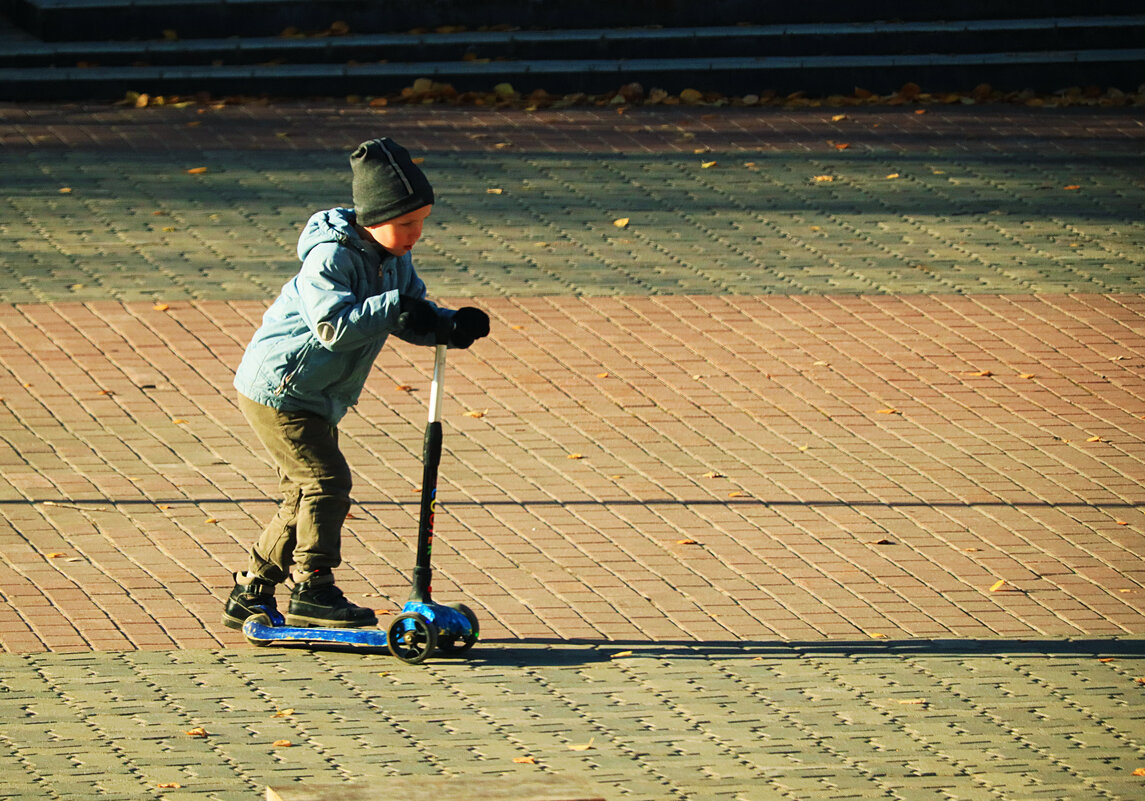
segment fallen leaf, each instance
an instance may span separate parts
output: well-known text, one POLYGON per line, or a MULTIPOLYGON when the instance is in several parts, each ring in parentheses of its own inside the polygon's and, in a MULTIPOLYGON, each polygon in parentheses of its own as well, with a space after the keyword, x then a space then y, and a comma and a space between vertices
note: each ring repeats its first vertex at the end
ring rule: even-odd
POLYGON ((746 493, 737 490, 728 493, 728 498, 733 498, 746 497, 746 493))
POLYGON ((170 308, 169 304, 163 303, 158 303, 153 306, 153 310, 160 311, 166 311, 170 308))
POLYGON ((580 460, 586 458, 583 454, 577 453, 571 453, 573 454, 568 454, 566 458, 572 460, 580 460))
POLYGON ((989 592, 997 592, 1001 590, 1006 584, 1005 580, 1000 579, 991 586, 989 592))
POLYGON ((513 330, 524 330, 525 326, 523 325, 513 325, 509 327, 513 330))
POLYGON ((490 188, 486 190, 487 194, 498 195, 504 194, 502 188, 490 188))
POLYGON ((833 182, 835 177, 828 175, 819 175, 814 177, 813 181, 818 182, 833 182))
POLYGON ((834 145, 835 149, 840 150, 846 150, 851 146, 847 143, 838 143, 834 145))
POLYGON ((622 229, 627 227, 630 222, 630 218, 625 217, 623 218, 614 219, 613 224, 614 226, 622 229))
POLYGON ((1087 439, 1087 442, 1105 442, 1109 440, 1107 440, 1100 436, 1092 436, 1087 439))
POLYGON ((632 656, 634 655, 634 652, 630 650, 613 653, 615 654, 610 654, 610 658, 620 658, 632 656))
POLYGON ((272 718, 282 718, 287 717, 293 714, 295 710, 292 708, 288 708, 275 712, 272 716, 272 718))
POLYGON ((596 377, 601 379, 608 378, 610 374, 607 372, 599 372, 596 377))
POLYGON ((1115 521, 1117 525, 1122 526, 1127 526, 1130 524, 1126 521, 1118 520, 1119 521, 1115 521))
POLYGON ((61 194, 69 194, 73 191, 71 187, 62 187, 57 191, 61 194))
POLYGON ((927 109, 916 109, 913 114, 919 115, 923 115, 927 113, 927 109))
POLYGON ((218 522, 217 518, 208 518, 204 521, 209 524, 217 524, 218 522))
POLYGON ((595 738, 593 736, 588 743, 578 744, 572 744, 568 745, 568 750, 579 751, 585 751, 590 750, 593 746, 595 738))
POLYGON ((479 419, 482 418, 486 415, 486 411, 480 411, 474 410, 465 413, 465 417, 466 416, 479 419))
POLYGON ((713 167, 717 166, 718 162, 716 161, 701 162, 701 169, 709 169, 713 167))
POLYGON ((696 540, 692 539, 678 539, 676 544, 685 545, 693 545, 698 544, 696 540))
POLYGON ((1107 657, 1108 658, 1099 658, 1098 662, 1107 663, 1115 661, 1116 661, 1115 658, 1111 658, 1107 657))
POLYGON ((968 372, 967 375, 977 377, 989 377, 994 375, 992 371, 988 370, 982 370, 980 371, 968 372))
POLYGON ((928 703, 925 698, 915 698, 913 699, 908 699, 898 700, 897 703, 904 705, 920 705, 928 703))
POLYGON ((892 408, 885 408, 877 411, 877 413, 882 414, 890 415, 901 414, 899 410, 892 408))
POLYGON ((204 738, 208 737, 208 733, 203 727, 197 727, 192 729, 185 732, 186 735, 191 737, 198 738, 204 738))
POLYGON ((831 122, 838 122, 847 119, 847 115, 843 114, 837 114, 831 117, 831 122))
POLYGON ((413 392, 413 387, 409 385, 400 384, 395 386, 395 390, 403 392, 413 392))
POLYGON ((1071 191, 1079 190, 1081 188, 1080 185, 1068 185, 1063 187, 1064 190, 1071 191))
POLYGON ((207 167, 196 167, 196 168, 187 169, 187 173, 194 175, 203 174, 208 171, 207 167))
POLYGON ((720 473, 716 471, 710 471, 705 473, 703 477, 713 479, 718 478, 725 478, 724 474, 720 473))
POLYGON ((173 424, 177 424, 179 425, 186 424, 187 420, 180 418, 176 418, 172 420, 173 424))
POLYGON ((46 558, 51 559, 56 559, 61 558, 66 556, 66 553, 60 552, 54 552, 46 554, 46 558))
POLYGON ((523 757, 518 757, 513 759, 513 763, 524 764, 536 764, 536 759, 531 756, 527 756, 523 757))
POLYGON ((171 782, 166 782, 164 783, 158 783, 156 786, 157 789, 178 789, 182 787, 179 783, 171 782))
POLYGON ((1031 373, 1023 373, 1020 377, 1027 380, 1035 378, 1035 374, 1031 373))
POLYGON ((872 542, 869 544, 880 545, 896 545, 895 541, 887 538, 883 538, 872 542))
POLYGON ((290 740, 282 739, 274 741, 273 746, 277 748, 280 747, 284 748, 288 747, 292 747, 292 743, 290 740))
POLYGON ((1138 776, 1145 776, 1145 768, 1138 768, 1133 771, 1131 775, 1138 776))
POLYGON ((888 635, 881 633, 868 633, 871 638, 880 639, 887 639, 888 635))
POLYGON ((899 173, 893 173, 886 175, 886 179, 890 180, 891 179, 897 179, 901 176, 900 175, 899 173))
POLYGON ((114 391, 105 389, 99 391, 100 396, 101 395, 106 395, 110 396, 115 394, 114 391))

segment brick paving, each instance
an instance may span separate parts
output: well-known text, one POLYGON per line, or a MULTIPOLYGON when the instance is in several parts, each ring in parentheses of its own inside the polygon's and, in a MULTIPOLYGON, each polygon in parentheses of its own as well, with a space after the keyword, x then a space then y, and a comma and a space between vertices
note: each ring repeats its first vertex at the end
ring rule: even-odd
MULTIPOLYGON (((0 106, 0 302, 0 720, 1 798, 258 798, 265 784, 550 771, 586 774, 617 798, 876 798, 1135 799, 1145 786, 1145 725, 1142 721, 1145 359, 1143 116, 1138 110, 1051 111, 1013 108, 713 109, 512 111, 290 104, 212 109, 0 106), (345 150, 383 132, 423 155, 440 197, 417 264, 437 298, 489 308, 494 335, 449 362, 435 594, 476 609, 483 637, 469 658, 409 667, 385 657, 256 650, 217 622, 231 573, 274 506, 274 475, 234 405, 229 381, 247 338, 292 264, 297 226, 312 209, 347 201, 345 150)), ((429 352, 398 343, 385 351, 343 434, 357 484, 340 583, 387 612, 401 604, 409 584, 429 352)))

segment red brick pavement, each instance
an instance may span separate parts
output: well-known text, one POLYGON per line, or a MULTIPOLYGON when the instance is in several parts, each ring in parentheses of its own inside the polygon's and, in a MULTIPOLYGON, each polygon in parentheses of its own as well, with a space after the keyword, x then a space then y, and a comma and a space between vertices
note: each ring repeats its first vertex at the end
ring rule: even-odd
MULTIPOLYGON (((435 589, 440 599, 463 599, 478 611, 485 637, 695 640, 944 637, 1112 636, 1145 634, 1144 499, 1145 301, 1141 296, 1063 296, 697 297, 479 299, 495 316, 494 336, 450 360, 435 589)), ((242 638, 217 624, 230 573, 273 508, 274 477, 232 401, 232 371, 265 303, 215 301, 171 304, 66 303, 5 306, 0 321, 0 645, 8 652, 232 646, 242 638)), ((400 343, 385 350, 361 405, 342 426, 357 482, 340 578, 352 596, 391 610, 404 600, 412 554, 429 353, 400 343)))

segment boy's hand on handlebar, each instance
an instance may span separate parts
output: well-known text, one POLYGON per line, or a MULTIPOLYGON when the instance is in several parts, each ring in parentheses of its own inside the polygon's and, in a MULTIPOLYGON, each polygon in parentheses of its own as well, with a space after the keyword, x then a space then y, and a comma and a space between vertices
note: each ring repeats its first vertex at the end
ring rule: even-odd
POLYGON ((397 320, 399 329, 419 336, 431 333, 436 329, 438 315, 434 306, 425 300, 403 295, 400 299, 400 312, 397 320))
POLYGON ((462 307, 455 314, 453 320, 453 327, 450 337, 449 344, 456 348, 465 349, 472 345, 475 340, 487 336, 490 332, 490 321, 488 315, 483 311, 474 307, 462 307))

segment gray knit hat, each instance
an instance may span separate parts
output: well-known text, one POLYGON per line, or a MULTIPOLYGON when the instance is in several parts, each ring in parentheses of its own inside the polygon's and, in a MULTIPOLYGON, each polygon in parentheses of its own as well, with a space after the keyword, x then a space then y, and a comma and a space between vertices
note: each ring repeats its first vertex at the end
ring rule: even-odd
POLYGON ((431 185, 405 149, 389 138, 378 138, 363 143, 357 147, 350 158, 353 175, 352 189, 354 206, 358 224, 367 227, 382 223, 435 202, 431 185))

